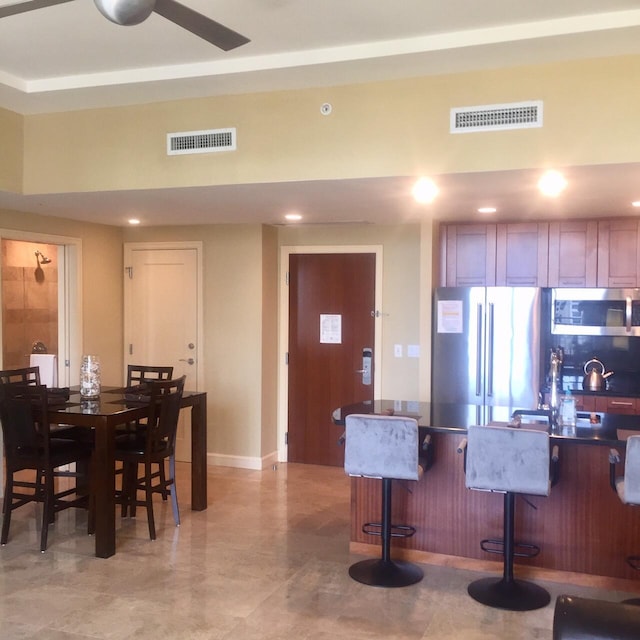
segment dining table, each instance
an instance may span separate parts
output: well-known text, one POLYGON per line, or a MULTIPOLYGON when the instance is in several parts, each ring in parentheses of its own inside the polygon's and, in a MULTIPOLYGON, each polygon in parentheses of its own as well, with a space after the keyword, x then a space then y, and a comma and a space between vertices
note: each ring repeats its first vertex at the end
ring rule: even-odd
MULTIPOLYGON (((123 387, 102 387, 98 398, 86 399, 82 398, 78 387, 70 387, 68 399, 63 402, 50 403, 48 411, 49 423, 55 425, 69 425, 91 430, 93 444, 92 467, 92 488, 95 498, 95 556, 106 559, 116 554, 116 491, 115 448, 117 427, 147 417, 149 412, 149 401, 142 396, 132 394, 123 387)), ((184 391, 181 403, 181 408, 190 408, 191 448, 191 507, 195 512, 207 509, 207 476, 206 469, 207 447, 207 394, 203 392, 184 391)))

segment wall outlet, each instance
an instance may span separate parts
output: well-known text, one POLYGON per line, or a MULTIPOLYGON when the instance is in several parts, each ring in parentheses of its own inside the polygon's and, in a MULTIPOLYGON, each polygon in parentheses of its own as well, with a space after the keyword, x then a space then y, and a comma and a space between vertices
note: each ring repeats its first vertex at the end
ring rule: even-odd
POLYGON ((398 358, 404 357, 403 356, 403 348, 402 344, 395 344, 394 347, 394 356, 398 358))

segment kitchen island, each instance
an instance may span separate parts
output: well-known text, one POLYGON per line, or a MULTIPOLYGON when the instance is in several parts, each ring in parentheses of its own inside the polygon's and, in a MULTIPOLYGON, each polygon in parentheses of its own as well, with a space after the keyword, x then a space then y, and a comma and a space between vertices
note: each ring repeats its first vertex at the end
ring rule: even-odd
MULTIPOLYGON (((623 455, 626 437, 634 433, 640 434, 640 416, 597 413, 593 425, 589 415, 583 416, 575 430, 550 430, 552 445, 559 445, 559 480, 548 497, 531 496, 519 497, 516 502, 516 541, 539 545, 540 554, 533 558, 516 558, 516 565, 640 581, 640 573, 627 566, 626 556, 640 555, 640 508, 622 504, 609 484, 609 448, 615 446, 623 455)), ((415 525, 417 531, 413 538, 394 540, 394 553, 419 561, 464 565, 464 559, 493 560, 498 558, 481 551, 481 539, 502 537, 503 494, 470 491, 465 487, 464 456, 457 451, 469 424, 476 424, 476 415, 488 407, 380 400, 341 407, 333 413, 334 424, 342 426, 348 413, 389 413, 415 417, 420 425, 421 443, 428 434, 432 464, 418 483, 394 483, 393 518, 394 523, 415 525)), ((380 510, 380 482, 372 479, 352 478, 351 548, 355 552, 378 552, 377 540, 362 533, 362 523, 378 520, 380 510)), ((492 407, 489 420, 499 423, 508 421, 515 407, 492 407)), ((534 428, 547 428, 541 417, 534 417, 534 428)))

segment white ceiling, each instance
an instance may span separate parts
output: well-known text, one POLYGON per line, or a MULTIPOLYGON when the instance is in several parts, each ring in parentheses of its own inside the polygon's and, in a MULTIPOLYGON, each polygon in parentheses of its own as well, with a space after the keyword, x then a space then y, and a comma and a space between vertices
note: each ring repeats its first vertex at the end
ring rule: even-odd
MULTIPOLYGON (((24 114, 160 101, 203 96, 339 84, 569 59, 640 53, 640 2, 636 0, 509 0, 373 0, 185 0, 183 4, 251 38, 251 43, 226 53, 157 15, 134 27, 120 27, 107 21, 89 0, 75 1, 0 19, 0 106, 24 114)), ((300 210, 308 223, 416 221, 426 214, 408 198, 412 178, 399 178, 277 184, 85 194, 65 194, 28 196, 0 193, 0 207, 121 225, 132 214, 141 218, 144 224, 235 222, 281 222, 284 211, 300 210)), ((436 177, 443 191, 428 215, 444 218, 470 218, 477 206, 494 202, 503 217, 527 218, 560 213, 578 217, 602 215, 619 201, 621 207, 640 198, 638 184, 639 165, 569 168, 570 192, 550 208, 539 201, 534 188, 538 173, 523 171, 436 177)), ((13 4, 18 0, 0 0, 0 7, 13 4)))

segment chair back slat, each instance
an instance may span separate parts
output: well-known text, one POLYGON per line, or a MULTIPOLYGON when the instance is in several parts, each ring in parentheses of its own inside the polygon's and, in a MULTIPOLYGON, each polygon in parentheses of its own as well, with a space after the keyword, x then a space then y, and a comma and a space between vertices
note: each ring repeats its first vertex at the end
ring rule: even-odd
POLYGON ((34 367, 29 367, 14 369, 0 371, 0 384, 19 384, 40 385, 40 370, 38 366, 32 366, 34 367))
POLYGON ((127 365, 127 386, 131 386, 144 383, 163 380, 171 380, 173 373, 173 366, 138 365, 127 365))

